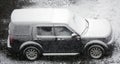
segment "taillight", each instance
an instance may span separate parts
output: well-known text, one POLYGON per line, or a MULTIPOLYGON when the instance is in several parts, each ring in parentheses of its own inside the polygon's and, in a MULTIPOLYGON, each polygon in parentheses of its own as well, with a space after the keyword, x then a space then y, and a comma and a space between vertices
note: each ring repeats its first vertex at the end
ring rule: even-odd
POLYGON ((10 36, 10 44, 13 44, 14 39, 12 38, 14 37, 10 36))

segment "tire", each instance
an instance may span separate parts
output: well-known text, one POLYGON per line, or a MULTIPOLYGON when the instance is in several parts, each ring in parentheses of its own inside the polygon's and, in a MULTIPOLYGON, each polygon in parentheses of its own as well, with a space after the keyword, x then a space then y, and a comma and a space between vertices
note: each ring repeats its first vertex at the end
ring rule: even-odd
POLYGON ((33 46, 29 46, 25 48, 24 47, 23 54, 25 57, 27 59, 31 61, 38 59, 41 53, 39 49, 37 47, 33 46))
POLYGON ((99 59, 103 57, 104 53, 104 51, 105 51, 103 47, 99 45, 93 45, 89 47, 87 51, 88 56, 91 58, 95 59, 99 59))

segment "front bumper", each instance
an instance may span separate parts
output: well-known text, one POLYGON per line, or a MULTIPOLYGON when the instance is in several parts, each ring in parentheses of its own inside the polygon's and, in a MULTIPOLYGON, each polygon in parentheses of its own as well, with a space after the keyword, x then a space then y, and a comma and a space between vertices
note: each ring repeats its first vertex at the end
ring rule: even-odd
POLYGON ((111 49, 114 47, 115 41, 114 35, 112 33, 112 38, 111 39, 107 44, 108 48, 111 49))
POLYGON ((113 34, 111 39, 107 44, 108 47, 106 51, 108 52, 105 54, 111 54, 113 52, 114 48, 115 41, 114 36, 113 34))

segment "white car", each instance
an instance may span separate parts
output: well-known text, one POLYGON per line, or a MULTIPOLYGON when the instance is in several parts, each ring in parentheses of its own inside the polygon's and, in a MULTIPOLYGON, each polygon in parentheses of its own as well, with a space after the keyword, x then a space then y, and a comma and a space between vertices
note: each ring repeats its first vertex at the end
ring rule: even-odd
POLYGON ((96 59, 100 58, 106 54, 110 50, 110 46, 113 45, 114 41, 113 33, 112 30, 111 26, 109 22, 105 20, 91 19, 87 19, 79 17, 76 17, 70 10, 63 8, 42 8, 38 9, 17 9, 13 11, 11 17, 11 21, 9 25, 9 33, 7 45, 9 51, 13 53, 16 53, 21 54, 26 58, 29 60, 34 60, 38 58, 42 55, 77 55, 81 53, 84 53, 91 58, 95 58, 96 59))

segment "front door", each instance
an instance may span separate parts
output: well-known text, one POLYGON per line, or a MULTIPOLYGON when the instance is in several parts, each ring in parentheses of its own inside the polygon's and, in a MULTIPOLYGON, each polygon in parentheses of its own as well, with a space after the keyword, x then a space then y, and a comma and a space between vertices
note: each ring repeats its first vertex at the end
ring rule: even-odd
POLYGON ((72 37, 72 34, 75 33, 67 28, 68 27, 62 26, 54 26, 55 34, 56 38, 57 36, 57 42, 56 40, 57 46, 58 44, 57 51, 55 52, 62 53, 76 53, 80 51, 81 44, 80 39, 76 37, 72 37))

